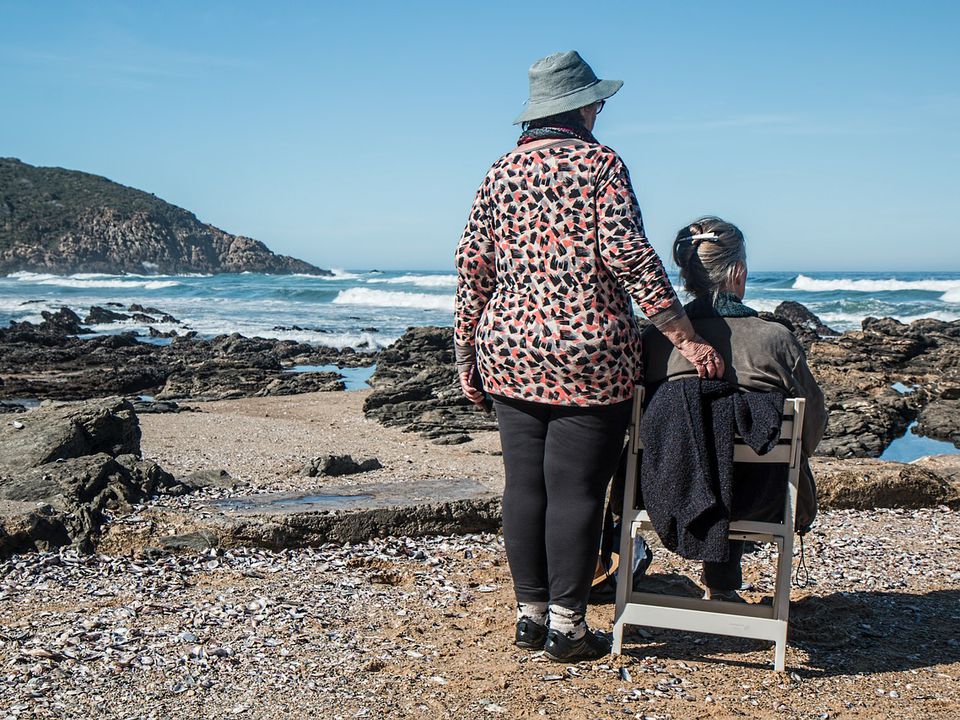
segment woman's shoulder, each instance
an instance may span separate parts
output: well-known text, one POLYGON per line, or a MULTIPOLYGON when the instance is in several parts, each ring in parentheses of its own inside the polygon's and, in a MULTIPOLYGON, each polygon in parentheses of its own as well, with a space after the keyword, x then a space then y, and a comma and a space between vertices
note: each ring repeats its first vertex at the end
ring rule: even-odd
POLYGON ((731 329, 731 342, 735 342, 755 348, 757 352, 768 353, 781 357, 785 362, 794 363, 798 357, 805 355, 803 346, 790 327, 777 319, 754 316, 741 318, 727 318, 731 329))
POLYGON ((608 146, 597 143, 590 143, 580 140, 571 139, 541 146, 536 146, 529 148, 522 145, 509 149, 495 162, 494 166, 515 162, 520 158, 533 153, 538 153, 542 155, 558 157, 578 157, 596 162, 611 163, 623 163, 617 152, 608 146))

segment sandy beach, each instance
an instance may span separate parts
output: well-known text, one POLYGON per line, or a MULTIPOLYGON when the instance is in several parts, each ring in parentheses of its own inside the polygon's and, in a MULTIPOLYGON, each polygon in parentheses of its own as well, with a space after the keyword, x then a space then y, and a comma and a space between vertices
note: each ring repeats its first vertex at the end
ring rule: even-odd
MULTIPOLYGON (((960 712, 960 520, 954 510, 920 509, 823 512, 805 547, 813 582, 794 592, 786 675, 771 671, 772 651, 765 643, 661 631, 634 634, 625 655, 569 667, 512 646, 512 591, 501 539, 495 534, 421 538, 375 538, 363 543, 274 552, 249 548, 176 554, 141 550, 80 557, 71 550, 18 556, 6 564, 0 587, 0 665, 0 706, 8 717, 192 718, 197 717, 302 718, 396 717, 719 718, 953 718, 960 712)), ((195 403, 199 411, 141 417, 143 454, 178 475, 211 468, 226 469, 243 492, 310 488, 324 480, 299 476, 303 462, 321 453, 347 453, 358 459, 376 456, 385 467, 361 476, 387 484, 437 477, 470 477, 494 489, 503 488, 495 433, 478 433, 472 442, 447 447, 362 418, 363 391, 195 403)), ((694 593, 695 567, 657 547, 650 583, 694 593)), ((762 549, 747 559, 748 600, 757 601, 771 589, 771 555, 762 549)), ((590 624, 609 631, 613 618, 612 604, 591 607, 590 624)))
POLYGON ((362 404, 371 391, 309 393, 283 398, 258 398, 206 403, 188 403, 203 412, 141 416, 143 456, 153 459, 177 477, 199 470, 226 469, 237 482, 248 483, 253 490, 303 490, 311 483, 323 483, 323 478, 306 479, 298 474, 309 459, 326 454, 347 454, 357 459, 376 457, 384 468, 362 474, 363 482, 394 483, 427 478, 474 478, 496 492, 503 492, 503 473, 497 432, 475 432, 473 441, 462 445, 437 445, 417 434, 382 425, 363 416, 362 404))

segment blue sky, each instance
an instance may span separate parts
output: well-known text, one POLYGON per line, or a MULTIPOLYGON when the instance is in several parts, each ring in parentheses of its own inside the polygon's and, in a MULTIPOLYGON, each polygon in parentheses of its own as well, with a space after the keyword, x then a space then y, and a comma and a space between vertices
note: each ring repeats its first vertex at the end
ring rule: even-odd
POLYGON ((717 214, 740 225, 747 237, 751 268, 788 270, 960 270, 956 220, 960 203, 960 45, 954 40, 960 12, 954 2, 647 2, 455 3, 177 2, 0 2, 0 156, 88 171, 149 191, 230 232, 256 237, 275 249, 327 267, 450 269, 453 251, 477 185, 490 165, 517 137, 511 122, 522 107, 530 62, 558 50, 578 49, 600 76, 626 81, 599 118, 596 135, 625 158, 641 203, 649 235, 665 257, 676 229, 700 214, 717 214))

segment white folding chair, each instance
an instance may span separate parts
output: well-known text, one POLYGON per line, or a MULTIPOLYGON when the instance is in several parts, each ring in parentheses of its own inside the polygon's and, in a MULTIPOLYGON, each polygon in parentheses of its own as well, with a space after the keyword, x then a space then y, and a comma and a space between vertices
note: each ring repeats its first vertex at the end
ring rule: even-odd
POLYGON ((794 528, 800 466, 801 435, 805 402, 801 397, 785 400, 780 443, 765 455, 758 455, 737 436, 735 440, 734 463, 781 463, 788 467, 788 484, 782 522, 734 521, 730 523, 730 539, 774 542, 779 547, 773 605, 746 604, 633 591, 634 538, 640 531, 653 529, 646 511, 635 508, 639 478, 640 424, 642 414, 643 392, 635 398, 629 434, 629 455, 625 483, 613 647, 613 653, 621 654, 624 630, 627 625, 646 626, 768 640, 776 643, 774 667, 776 671, 784 671, 789 609, 794 528))

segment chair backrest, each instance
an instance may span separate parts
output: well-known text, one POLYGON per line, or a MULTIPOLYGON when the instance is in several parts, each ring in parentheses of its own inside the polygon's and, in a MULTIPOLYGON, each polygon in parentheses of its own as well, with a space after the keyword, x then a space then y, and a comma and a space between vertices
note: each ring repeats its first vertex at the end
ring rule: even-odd
MULTIPOLYGON (((771 463, 784 464, 793 469, 800 460, 800 441, 805 401, 803 398, 787 398, 784 403, 780 435, 777 446, 764 455, 759 455, 738 436, 735 437, 734 452, 734 462, 771 463)), ((635 453, 643 448, 640 437, 640 431, 645 393, 643 389, 639 388, 633 407, 633 415, 629 440, 631 452, 635 453)))

